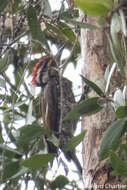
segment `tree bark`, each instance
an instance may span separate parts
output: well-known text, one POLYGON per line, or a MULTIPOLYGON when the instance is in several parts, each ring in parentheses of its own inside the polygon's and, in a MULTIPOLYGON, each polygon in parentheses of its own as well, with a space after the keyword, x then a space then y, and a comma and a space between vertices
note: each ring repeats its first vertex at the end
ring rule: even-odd
MULTIPOLYGON (((113 120, 115 120, 115 115, 110 105, 107 105, 102 111, 91 116, 85 117, 82 118, 82 129, 87 130, 87 133, 84 139, 83 146, 83 174, 85 186, 85 189, 113 189, 112 183, 114 186, 122 183, 115 177, 110 175, 112 168, 107 159, 99 163, 98 156, 98 152, 102 137, 104 132, 113 120)), ((81 46, 82 52, 83 68, 82 72, 85 77, 95 83, 104 91, 105 84, 104 77, 104 73, 107 65, 111 65, 112 63, 108 50, 107 41, 104 30, 98 29, 94 30, 82 29, 81 34, 81 46)), ((87 22, 97 26, 97 21, 98 21, 96 17, 89 16, 87 18, 87 22)), ((92 90, 88 97, 97 96, 92 90)), ((81 12, 82 19, 84 15, 81 12)), ((114 84, 112 84, 112 91, 114 84)), ((117 76, 112 76, 115 78, 117 76)), ((117 75, 118 78, 118 73, 117 75)), ((119 188, 114 188, 117 189, 119 188)))

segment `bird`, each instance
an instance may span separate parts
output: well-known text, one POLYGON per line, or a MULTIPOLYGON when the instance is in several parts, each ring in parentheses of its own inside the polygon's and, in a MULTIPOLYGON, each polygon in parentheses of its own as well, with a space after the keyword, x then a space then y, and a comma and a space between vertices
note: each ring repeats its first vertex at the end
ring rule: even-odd
MULTIPOLYGON (((76 131, 77 120, 66 120, 64 119, 66 115, 72 108, 75 104, 76 103, 74 95, 72 89, 72 82, 66 78, 60 75, 59 68, 59 66, 56 60, 53 56, 46 56, 46 55, 39 59, 39 60, 35 65, 33 69, 32 78, 32 82, 33 86, 37 86, 41 87, 40 99, 40 103, 42 115, 43 125, 45 129, 45 137, 46 139, 52 135, 59 139, 59 148, 63 151, 64 146, 74 135, 75 129, 76 131)), ((75 164, 80 174, 82 174, 82 168, 80 163, 75 153, 75 150, 71 150, 66 153, 64 152, 65 157, 70 161, 72 160, 75 164)), ((50 153, 58 153, 58 147, 56 147, 51 141, 50 143, 47 139, 47 144, 49 154, 50 153)))

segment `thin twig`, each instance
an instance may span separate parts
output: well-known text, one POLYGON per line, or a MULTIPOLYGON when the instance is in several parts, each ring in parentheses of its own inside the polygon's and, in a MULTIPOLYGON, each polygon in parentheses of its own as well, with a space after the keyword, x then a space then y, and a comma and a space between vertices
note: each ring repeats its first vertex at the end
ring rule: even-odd
POLYGON ((59 70, 59 77, 60 91, 60 116, 59 129, 59 133, 60 135, 62 130, 63 116, 63 82, 62 78, 63 80, 62 74, 60 68, 59 70))
POLYGON ((0 56, 0 57, 5 54, 8 49, 21 38, 26 35, 29 31, 30 30, 28 30, 24 32, 12 41, 8 44, 7 45, 6 49, 4 50, 0 56))
POLYGON ((78 36, 77 36, 71 50, 70 53, 69 57, 65 60, 63 64, 60 65, 60 66, 62 70, 62 74, 63 72, 66 67, 66 65, 69 61, 72 56, 74 50, 78 41, 78 36))
MULTIPOLYGON (((16 88, 10 81, 6 74, 4 72, 2 75, 7 83, 9 84, 13 93, 15 94, 19 93, 20 94, 22 93, 18 90, 16 88)), ((26 97, 27 97, 24 93, 23 95, 26 97)))
POLYGON ((57 22, 58 22, 61 16, 63 9, 64 5, 64 1, 66 0, 62 0, 61 6, 59 12, 57 19, 56 18, 57 22))

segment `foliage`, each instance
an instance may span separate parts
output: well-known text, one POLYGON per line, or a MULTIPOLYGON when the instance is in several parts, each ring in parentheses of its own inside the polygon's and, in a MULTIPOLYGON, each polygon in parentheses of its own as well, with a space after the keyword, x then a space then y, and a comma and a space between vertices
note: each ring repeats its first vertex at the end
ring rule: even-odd
POLYGON ((127 177, 127 164, 126 160, 127 156, 127 140, 126 136, 127 128, 127 95, 126 97, 127 92, 125 68, 127 51, 126 52, 127 45, 126 41, 127 33, 126 18, 126 14, 127 4, 124 2, 118 3, 118 1, 113 2, 106 0, 108 1, 94 0, 96 1, 79 0, 75 0, 76 5, 80 8, 86 13, 92 15, 101 16, 101 15, 105 16, 103 22, 104 23, 100 22, 104 28, 108 23, 106 19, 107 17, 110 21, 110 27, 107 33, 106 33, 109 44, 110 52, 112 56, 114 62, 111 68, 108 66, 105 72, 105 77, 104 75, 105 83, 105 90, 104 92, 93 82, 89 80, 82 76, 82 80, 99 96, 97 97, 88 98, 82 101, 74 107, 72 111, 68 113, 65 119, 74 119, 78 117, 87 115, 91 115, 95 112, 100 112, 101 108, 105 109, 105 104, 110 104, 113 108, 116 115, 116 121, 112 122, 105 132, 102 140, 98 154, 100 161, 106 159, 104 158, 109 158, 113 169, 112 174, 118 176, 118 175, 122 176, 127 177), (117 86, 113 94, 111 96, 110 88, 110 84, 111 78, 114 73, 116 69, 120 74, 122 83, 117 86), (110 17, 106 16, 110 13, 110 17), (97 8, 95 11, 95 6, 97 8))
MULTIPOLYGON (((39 93, 35 94, 34 90, 30 83, 33 66, 38 60, 38 59, 44 55, 54 55, 52 46, 55 46, 58 52, 63 47, 71 52, 70 56, 59 62, 64 66, 60 68, 64 71, 68 63, 71 62, 76 66, 77 62, 76 60, 80 53, 80 45, 78 41, 78 36, 79 30, 76 34, 76 29, 81 27, 86 28, 95 29, 96 27, 90 24, 77 21, 75 20, 79 17, 79 13, 78 9, 65 8, 64 2, 61 3, 60 11, 52 11, 49 2, 46 0, 37 1, 29 0, 28 1, 20 0, 12 1, 0 0, 0 11, 2 16, 0 18, 0 49, 1 47, 0 56, 0 154, 0 162, 1 166, 0 177, 0 183, 3 189, 22 189, 25 183, 25 189, 28 189, 30 181, 33 181, 35 188, 39 189, 50 188, 54 189, 58 188, 61 189, 68 185, 68 188, 75 188, 79 189, 77 183, 73 183, 67 177, 57 174, 53 169, 50 169, 53 163, 53 160, 56 160, 56 155, 46 153, 46 146, 44 140, 45 131, 42 124, 41 117, 39 97, 39 93), (47 177, 47 173, 52 173, 53 177, 47 177)), ((66 152, 73 149, 75 147, 83 140, 84 132, 70 140, 69 148, 66 152)), ((61 165, 66 168, 67 167, 62 158, 58 158, 56 165, 58 165, 58 170, 61 165)), ((56 147, 59 143, 58 139, 52 137, 48 139, 53 142, 56 147)))
MULTIPOLYGON (((126 156, 127 156, 126 128, 127 120, 126 122, 127 111, 126 88, 125 66, 127 53, 126 48, 127 27, 126 26, 126 13, 121 5, 116 1, 104 0, 75 0, 75 5, 88 14, 98 16, 99 20, 98 26, 94 26, 88 23, 78 21, 79 13, 78 8, 65 8, 64 1, 61 4, 60 10, 56 11, 52 11, 50 5, 47 0, 36 1, 30 0, 25 1, 21 0, 13 1, 1 0, 0 13, 4 15, 5 19, 0 18, 0 42, 1 46, 0 61, 0 145, 0 162, 1 166, 0 175, 0 183, 4 189, 21 189, 24 181, 27 190, 29 181, 34 181, 35 188, 40 189, 48 188, 54 189, 58 188, 61 189, 65 188, 80 189, 75 181, 71 181, 66 177, 62 175, 57 175, 53 178, 48 179, 46 175, 50 171, 49 166, 49 161, 51 166, 56 155, 45 153, 45 144, 43 140, 45 132, 42 126, 42 121, 40 121, 41 114, 39 111, 39 101, 38 94, 36 95, 30 84, 30 77, 32 73, 32 69, 38 58, 46 54, 52 55, 52 46, 55 45, 58 50, 62 47, 70 51, 70 56, 61 61, 61 67, 63 71, 71 61, 76 66, 78 57, 80 53, 80 45, 78 41, 81 28, 93 30, 109 26, 110 32, 107 29, 107 39, 109 43, 110 52, 115 63, 105 71, 105 76, 106 84, 104 92, 93 82, 81 76, 83 81, 93 90, 96 92, 97 96, 83 100, 76 104, 73 110, 66 115, 65 119, 73 119, 78 118, 83 115, 91 115, 96 113, 105 108, 105 104, 112 104, 117 120, 110 125, 103 138, 99 153, 100 161, 109 157, 114 170, 112 175, 118 175, 127 176, 126 156), (116 89, 111 98, 110 93, 110 81, 116 67, 124 82, 123 82, 120 90, 116 89), (120 153, 124 155, 123 160, 114 152, 120 148, 120 153), (125 139, 124 143, 120 140, 124 137, 125 139)), ((69 140, 64 148, 65 152, 71 150, 81 142, 86 134, 83 131, 81 134, 69 140)), ((65 162, 59 160, 64 166, 66 168, 65 162)), ((57 139, 52 139, 55 145, 57 139)), ((127 6, 125 3, 124 8, 127 6)))
POLYGON ((87 14, 96 16, 100 15, 98 16, 103 15, 101 16, 107 15, 111 8, 112 2, 109 0, 101 1, 103 0, 75 0, 76 5, 80 8, 87 14))

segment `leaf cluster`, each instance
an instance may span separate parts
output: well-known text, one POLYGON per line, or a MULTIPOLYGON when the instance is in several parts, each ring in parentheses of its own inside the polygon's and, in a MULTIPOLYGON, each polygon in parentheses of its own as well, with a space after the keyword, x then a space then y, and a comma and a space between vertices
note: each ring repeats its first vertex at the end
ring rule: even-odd
MULTIPOLYGON (((73 61, 75 67, 77 63, 76 60, 80 52, 80 47, 78 37, 81 27, 93 29, 97 28, 89 24, 76 21, 79 16, 79 12, 78 9, 69 9, 61 6, 60 10, 56 11, 52 11, 48 0, 36 1, 31 0, 27 1, 20 0, 12 1, 0 0, 0 13, 6 18, 4 23, 0 18, 0 26, 4 27, 0 29, 1 35, 0 42, 1 46, 0 59, 0 162, 1 166, 0 177, 0 184, 3 185, 3 189, 21 189, 24 182, 26 190, 29 185, 29 181, 34 181, 35 188, 40 189, 44 189, 44 187, 54 189, 58 188, 61 189, 68 184, 72 189, 74 185, 78 190, 78 186, 75 182, 75 185, 66 177, 62 175, 54 176, 51 180, 46 177, 50 167, 57 155, 46 153, 46 146, 43 140, 45 133, 41 119, 39 92, 36 96, 34 90, 31 85, 31 76, 33 67, 40 57, 44 55, 50 55, 54 54, 52 51, 52 46, 56 47, 57 51, 64 46, 64 49, 71 51, 71 54, 67 60, 62 60, 60 65, 64 65, 63 71, 68 63, 73 61), (76 31, 78 27, 79 32, 76 31)), ((82 140, 85 134, 84 132, 69 141, 65 147, 68 145, 69 149, 64 151, 67 152, 75 148, 82 140)), ((54 146, 56 139, 53 139, 54 146)))
MULTIPOLYGON (((107 67, 105 74, 105 92, 98 85, 82 76, 81 77, 88 87, 96 92, 96 96, 92 98, 87 98, 80 101, 74 106, 73 110, 66 115, 65 119, 76 119, 82 116, 89 116, 105 109, 105 105, 111 104, 116 115, 116 120, 108 128, 105 133, 100 147, 99 156, 100 160, 109 158, 114 170, 113 175, 127 176, 127 170, 126 161, 127 153, 126 130, 127 120, 126 77, 125 71, 126 55, 127 55, 126 48, 127 27, 126 26, 126 6, 121 5, 118 1, 103 0, 75 0, 75 5, 89 15, 98 16, 98 26, 94 26, 88 23, 78 21, 79 16, 79 12, 77 8, 65 8, 63 3, 59 11, 52 11, 49 2, 46 0, 36 1, 30 0, 26 1, 20 0, 13 1, 1 0, 0 13, 4 15, 6 19, 3 23, 0 19, 0 26, 4 26, 0 31, 1 35, 0 42, 1 46, 0 61, 0 154, 0 162, 1 166, 0 175, 0 184, 3 184, 3 189, 22 189, 22 180, 25 184, 27 189, 30 180, 34 181, 35 187, 42 190, 45 187, 52 189, 64 189, 69 183, 69 188, 79 189, 76 183, 70 182, 68 178, 63 175, 56 176, 50 180, 45 176, 49 170, 49 164, 55 159, 56 155, 45 153, 45 145, 43 139, 45 132, 42 125, 38 94, 36 95, 29 82, 33 66, 37 62, 38 58, 46 54, 52 56, 52 45, 56 47, 59 52, 59 47, 63 47, 71 52, 69 57, 65 60, 61 60, 61 66, 64 70, 69 63, 77 64, 77 58, 80 53, 80 45, 78 40, 81 28, 92 30, 108 28, 106 35, 109 43, 109 48, 113 63, 112 67, 107 67), (111 78, 115 70, 119 71, 123 82, 119 89, 116 89, 111 98, 110 89, 111 78), (120 156, 117 155, 116 150, 120 149, 120 156), (125 139, 124 143, 122 140, 123 136, 125 139)), ((75 148, 84 138, 86 132, 82 132, 81 134, 69 140, 63 149, 65 153, 75 148)))

